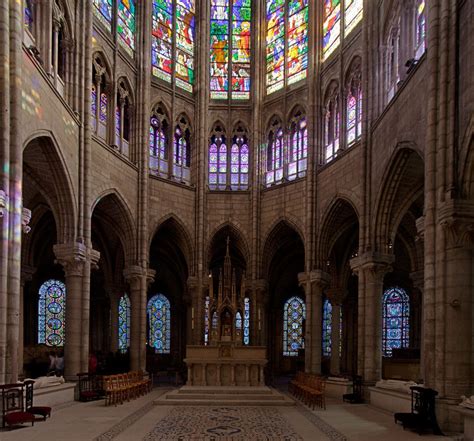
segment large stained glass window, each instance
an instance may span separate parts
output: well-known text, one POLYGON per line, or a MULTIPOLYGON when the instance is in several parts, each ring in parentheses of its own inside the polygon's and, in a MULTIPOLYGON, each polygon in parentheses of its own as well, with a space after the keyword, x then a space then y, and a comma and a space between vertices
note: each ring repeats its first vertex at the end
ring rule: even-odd
POLYGON ((344 36, 347 36, 356 26, 361 20, 363 15, 363 0, 345 0, 344 5, 345 3, 344 22, 344 36))
POLYGON ((113 0, 93 0, 94 10, 94 14, 105 27, 110 31, 111 31, 112 18, 112 14, 113 0))
POLYGON ((171 318, 170 304, 169 300, 162 294, 157 294, 148 301, 147 309, 149 329, 149 345, 154 348, 156 353, 163 354, 170 354, 170 348, 171 324, 170 316, 171 318))
POLYGON ((329 300, 325 299, 323 306, 323 316, 322 327, 323 325, 322 334, 322 350, 323 356, 330 357, 331 355, 331 350, 332 328, 332 306, 329 300))
POLYGON ((135 0, 118 0, 117 29, 120 43, 132 58, 135 48, 135 35, 136 31, 135 14, 135 0))
POLYGON ((251 14, 251 0, 211 0, 210 60, 210 86, 212 99, 229 99, 229 90, 232 99, 248 99, 250 95, 250 68, 251 14))
POLYGON ((409 326, 410 304, 409 297, 404 289, 397 287, 393 287, 388 289, 384 292, 382 305, 383 309, 382 351, 384 356, 389 357, 392 355, 392 349, 397 348, 405 348, 409 346, 409 326))
POLYGON ((294 296, 287 300, 284 305, 283 312, 284 310, 283 321, 283 356, 297 356, 299 349, 304 349, 304 342, 303 323, 305 319, 305 303, 300 297, 294 296))
POLYGON ((24 13, 24 24, 25 28, 32 32, 33 30, 34 17, 33 14, 33 5, 32 0, 25 0, 24 13))
POLYGON ((288 167, 287 171, 289 180, 293 180, 299 177, 305 177, 307 165, 307 126, 306 119, 299 111, 293 119, 290 125, 290 140, 289 138, 290 146, 288 156, 288 167))
POLYGON ((243 341, 244 345, 249 345, 250 341, 250 300, 247 296, 244 299, 244 332, 243 341))
POLYGON ((176 31, 175 80, 177 86, 189 92, 193 92, 194 76, 194 44, 195 22, 195 0, 177 0, 176 5, 176 31))
POLYGON ((416 17, 416 31, 415 52, 415 56, 418 60, 422 56, 425 50, 426 30, 426 21, 425 0, 417 0, 416 17))
POLYGON ((54 347, 60 347, 64 345, 65 335, 65 323, 66 291, 66 287, 64 283, 58 280, 50 279, 42 284, 39 290, 38 311, 38 343, 54 347))
POLYGON ((235 318, 235 324, 236 330, 242 331, 242 315, 240 312, 241 311, 237 311, 235 318))
POLYGON ((156 76, 170 83, 172 76, 172 65, 173 11, 173 0, 153 0, 153 11, 152 40, 152 73, 156 76))
POLYGON ((124 294, 120 299, 118 309, 118 342, 119 352, 125 353, 130 346, 130 311, 131 307, 130 300, 127 294, 124 294))
POLYGON ((339 46, 340 40, 340 26, 341 28, 340 19, 341 11, 340 0, 324 0, 323 21, 323 40, 322 44, 323 56, 323 61, 327 59, 332 52, 339 46))
POLYGON ((306 78, 308 61, 308 0, 266 0, 266 7, 266 81, 267 95, 283 88, 285 84, 291 84, 306 78))

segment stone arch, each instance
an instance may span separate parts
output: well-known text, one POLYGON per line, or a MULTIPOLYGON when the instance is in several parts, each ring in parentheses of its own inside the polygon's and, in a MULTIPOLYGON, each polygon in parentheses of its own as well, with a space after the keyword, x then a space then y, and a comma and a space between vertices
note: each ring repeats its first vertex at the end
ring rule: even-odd
POLYGON ((400 143, 394 151, 381 180, 380 190, 376 199, 375 210, 375 221, 373 233, 373 241, 376 250, 385 253, 390 251, 390 244, 393 243, 397 228, 406 210, 419 198, 423 191, 424 179, 424 165, 423 160, 413 143, 400 143))
POLYGON ((135 105, 136 101, 135 95, 135 91, 127 75, 126 76, 125 74, 120 76, 117 80, 117 90, 118 90, 121 84, 122 83, 123 83, 128 94, 129 99, 132 106, 135 105))
POLYGON ((242 227, 236 222, 231 221, 227 221, 214 228, 208 237, 206 258, 207 257, 205 268, 209 267, 212 264, 213 256, 218 250, 222 251, 224 256, 225 239, 229 235, 231 242, 231 254, 240 254, 239 258, 242 260, 241 265, 244 269, 249 267, 250 261, 250 251, 246 237, 242 231, 242 227))
POLYGON ((73 187, 72 179, 65 160, 57 141, 52 133, 48 131, 39 131, 30 135, 23 144, 23 169, 24 177, 23 202, 25 207, 30 208, 34 194, 28 194, 28 182, 30 180, 32 189, 38 190, 51 208, 56 223, 58 243, 65 243, 74 240, 76 231, 77 213, 77 207, 73 187))
POLYGON ((91 213, 93 217, 96 213, 97 209, 100 209, 100 214, 98 215, 107 227, 114 231, 121 243, 123 250, 126 263, 131 264, 136 260, 137 253, 136 250, 136 240, 135 236, 136 226, 129 205, 117 189, 107 189, 98 194, 91 206, 91 213))
POLYGON ((92 57, 93 63, 100 61, 102 64, 102 66, 105 70, 106 81, 109 87, 112 81, 112 65, 106 53, 106 52, 101 49, 98 49, 93 52, 92 57))
POLYGON ((300 241, 304 251, 304 235, 301 229, 295 221, 287 217, 281 217, 275 221, 264 236, 261 258, 261 262, 259 266, 260 270, 260 277, 265 278, 269 276, 271 262, 277 251, 291 240, 295 240, 300 241))
POLYGON ((297 104, 293 106, 292 106, 289 112, 287 113, 286 118, 287 124, 299 113, 304 116, 308 115, 307 114, 307 110, 305 105, 301 104, 297 104))
POLYGON ((148 246, 150 250, 154 238, 157 233, 162 227, 167 226, 173 234, 177 244, 183 254, 190 274, 194 273, 194 257, 193 238, 185 224, 178 217, 173 214, 167 214, 154 222, 150 231, 148 246))
POLYGON ((330 203, 322 216, 322 220, 319 229, 315 260, 316 266, 322 268, 328 259, 334 245, 341 236, 347 232, 347 230, 354 226, 354 221, 359 225, 359 215, 356 204, 350 199, 345 196, 338 195, 330 203))

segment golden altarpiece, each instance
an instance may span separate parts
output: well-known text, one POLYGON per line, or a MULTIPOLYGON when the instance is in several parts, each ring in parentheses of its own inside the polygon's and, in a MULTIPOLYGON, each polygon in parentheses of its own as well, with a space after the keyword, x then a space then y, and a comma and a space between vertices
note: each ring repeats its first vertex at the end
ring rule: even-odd
POLYGON ((206 334, 204 345, 198 345, 187 346, 185 360, 188 370, 188 385, 209 386, 264 386, 264 367, 267 363, 265 347, 251 345, 250 335, 246 335, 244 340, 244 330, 249 327, 244 326, 244 320, 248 320, 245 311, 253 307, 246 298, 245 277, 243 273, 239 287, 236 271, 232 266, 229 248, 229 238, 227 238, 226 253, 223 266, 219 271, 217 287, 217 293, 215 293, 214 279, 211 273, 209 280, 209 295, 206 299, 202 309, 205 313, 205 322, 206 334))

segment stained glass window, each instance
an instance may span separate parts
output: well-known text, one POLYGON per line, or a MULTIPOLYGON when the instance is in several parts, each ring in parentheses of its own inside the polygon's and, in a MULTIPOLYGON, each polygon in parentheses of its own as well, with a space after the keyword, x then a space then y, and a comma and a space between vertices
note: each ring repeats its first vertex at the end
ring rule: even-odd
POLYGON ((209 324, 210 326, 209 319, 210 321, 209 312, 209 307, 210 301, 209 296, 206 296, 205 303, 205 307, 204 326, 204 344, 208 346, 209 340, 209 324))
POLYGON ((248 99, 250 88, 250 57, 251 25, 251 0, 211 0, 210 60, 210 86, 212 99, 227 99, 229 95, 229 83, 231 87, 231 99, 248 99))
POLYGON ((194 76, 194 44, 195 22, 195 0, 176 0, 176 51, 175 78, 177 86, 189 92, 193 92, 194 76))
POLYGON ((297 356, 299 349, 304 349, 304 344, 303 323, 305 319, 305 303, 301 298, 294 296, 287 300, 284 305, 283 328, 283 356, 297 356))
POLYGON ((280 127, 276 127, 270 131, 268 139, 267 152, 267 160, 266 183, 267 186, 281 182, 283 178, 284 152, 284 140, 283 129, 280 127))
POLYGON ((38 311, 38 344, 46 344, 46 346, 59 347, 64 345, 65 335, 65 323, 66 291, 66 287, 64 283, 58 280, 50 279, 42 284, 39 290, 38 311))
POLYGON ((248 189, 249 177, 248 179, 249 171, 249 150, 247 138, 244 134, 238 134, 233 137, 233 141, 230 160, 231 164, 231 172, 230 176, 231 180, 231 190, 244 190, 248 189))
POLYGON ((152 73, 156 76, 170 83, 172 76, 172 69, 173 19, 173 0, 153 0, 153 16, 152 39, 152 73))
POLYGON ((151 116, 149 134, 150 173, 159 175, 166 178, 168 174, 168 151, 167 132, 168 128, 166 119, 161 115, 151 116))
POLYGON ((226 188, 227 178, 227 152, 226 139, 222 134, 218 133, 219 134, 212 135, 209 150, 209 188, 223 190, 226 188))
POLYGON ((188 183, 190 178, 189 170, 190 162, 189 148, 190 146, 190 134, 189 129, 184 126, 179 125, 175 128, 173 151, 173 176, 179 180, 188 183))
POLYGON ((120 43, 132 58, 135 48, 135 35, 136 31, 135 20, 135 0, 118 0, 117 29, 120 43))
POLYGON ((110 31, 111 31, 112 18, 112 14, 113 0, 93 0, 94 9, 94 14, 105 27, 110 31))
POLYGON ((267 94, 270 94, 284 87, 286 79, 286 84, 291 84, 306 78, 308 59, 308 0, 266 0, 266 16, 267 20, 266 33, 266 80, 267 94))
POLYGON ((157 294, 148 301, 147 309, 149 328, 149 345, 154 348, 156 353, 165 354, 170 354, 170 342, 171 326, 170 317, 171 313, 169 300, 162 294, 157 294))
POLYGON ((305 175, 307 166, 307 127, 306 118, 300 114, 298 114, 291 123, 290 128, 290 145, 287 171, 289 180, 293 180, 299 177, 303 177, 305 175))
POLYGON ((418 0, 417 4, 416 15, 416 41, 415 56, 418 60, 422 56, 425 50, 426 30, 426 21, 425 0, 418 0))
POLYGON ((91 90, 91 119, 93 130, 94 131, 96 131, 97 121, 97 90, 95 85, 92 85, 91 90))
POLYGON ((363 14, 363 0, 345 0, 344 27, 344 36, 347 36, 357 25, 361 21, 363 14))
POLYGON ((33 7, 32 0, 25 0, 24 15, 24 24, 25 28, 32 32, 33 28, 34 19, 33 16, 33 7))
POLYGON ((323 356, 330 357, 331 355, 331 350, 332 328, 332 306, 329 300, 325 299, 323 306, 323 316, 322 327, 323 325, 322 334, 322 348, 323 356))
POLYGON ((322 44, 323 54, 323 61, 327 59, 332 52, 339 46, 340 40, 340 26, 341 28, 340 19, 340 0, 324 0, 323 23, 323 40, 322 44))
POLYGON ((244 332, 243 341, 244 345, 249 345, 250 341, 250 299, 246 297, 244 299, 244 332))
POLYGON ((127 294, 124 294, 120 299, 118 309, 118 345, 120 352, 125 353, 130 346, 130 311, 131 307, 130 300, 127 294))
POLYGON ((326 162, 327 162, 335 158, 339 148, 340 126, 339 96, 336 90, 337 86, 335 86, 326 103, 324 123, 324 135, 325 157, 326 162))
POLYGON ((354 78, 350 83, 348 93, 346 105, 347 117, 346 127, 347 133, 347 145, 351 144, 360 138, 362 130, 362 93, 360 85, 360 81, 358 78, 354 78))
POLYGON ((405 348, 409 346, 409 326, 410 304, 409 298, 406 292, 401 288, 397 287, 393 287, 388 289, 384 292, 382 305, 383 309, 382 351, 384 356, 389 357, 392 355, 392 349, 397 348, 405 348))
POLYGON ((240 312, 238 311, 236 314, 235 320, 235 324, 236 330, 241 330, 242 328, 242 316, 240 312))

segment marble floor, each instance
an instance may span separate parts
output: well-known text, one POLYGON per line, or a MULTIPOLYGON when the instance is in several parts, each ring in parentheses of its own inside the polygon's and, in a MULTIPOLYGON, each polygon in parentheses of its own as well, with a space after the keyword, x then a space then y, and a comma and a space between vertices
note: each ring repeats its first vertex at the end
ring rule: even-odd
POLYGON ((0 431, 0 441, 48 441, 52 440, 71 441, 181 441, 203 440, 208 441, 242 440, 249 441, 271 440, 280 441, 323 441, 327 440, 342 441, 373 441, 448 440, 455 438, 426 435, 420 438, 418 434, 407 431, 394 424, 392 416, 365 405, 356 405, 344 404, 339 400, 327 399, 327 410, 317 409, 313 411, 300 404, 288 407, 244 406, 240 407, 190 406, 155 406, 152 401, 171 389, 163 388, 155 388, 151 394, 120 406, 105 407, 103 401, 84 403, 72 403, 53 409, 52 418, 44 422, 37 422, 34 426, 11 430, 0 431))

